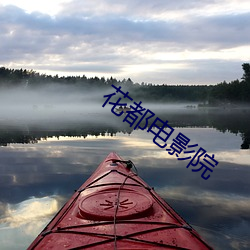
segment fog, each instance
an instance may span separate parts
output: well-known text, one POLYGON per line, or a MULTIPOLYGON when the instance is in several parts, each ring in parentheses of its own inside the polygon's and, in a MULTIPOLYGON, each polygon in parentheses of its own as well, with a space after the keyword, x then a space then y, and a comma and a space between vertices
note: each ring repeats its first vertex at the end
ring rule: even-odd
MULTIPOLYGON (((117 116, 111 112, 112 106, 108 102, 104 108, 102 106, 108 98, 103 96, 116 92, 113 88, 96 90, 74 86, 69 86, 61 84, 52 84, 41 87, 27 87, 0 89, 0 146, 6 146, 11 143, 35 143, 42 138, 66 136, 83 137, 90 135, 98 136, 107 134, 112 136, 120 132, 127 134, 131 134, 134 130, 134 126, 130 126, 129 122, 123 122, 126 115, 117 116)), ((173 121, 173 125, 180 124, 174 120, 183 120, 183 112, 195 112, 195 107, 191 110, 187 108, 187 104, 168 104, 164 105, 142 102, 141 106, 152 111, 155 115, 163 120, 173 121), (177 118, 171 116, 178 114, 177 118)), ((122 94, 117 94, 109 100, 115 102, 121 96, 121 103, 127 103, 127 107, 135 102, 139 104, 140 100, 126 101, 129 99, 123 99, 122 94)), ((148 127, 154 121, 153 117, 149 122, 148 127)), ((129 94, 133 99, 132 90, 129 94)), ((146 123, 144 119, 141 123, 146 123)))
MULTIPOLYGON (((49 122, 68 121, 98 121, 107 122, 111 120, 107 116, 111 115, 115 117, 111 112, 111 107, 108 103, 104 108, 102 106, 106 99, 102 96, 115 92, 112 88, 108 91, 90 91, 70 86, 53 84, 45 87, 41 87, 33 89, 23 88, 1 89, 0 92, 0 120, 1 124, 7 122, 12 122, 13 124, 22 122, 33 123, 49 122)), ((171 111, 176 112, 185 109, 187 112, 187 107, 195 108, 198 104, 183 103, 167 104, 167 105, 148 103, 142 102, 142 107, 149 109, 157 114, 157 110, 167 112, 171 111)), ((132 100, 138 103, 141 100, 132 100)), ((128 106, 133 103, 129 100, 128 106)), ((113 100, 118 100, 115 96, 113 100)), ((134 95, 130 92, 130 96, 134 95)), ((123 102, 127 102, 124 98, 123 102)))
POLYGON ((0 91, 0 123, 9 122, 14 122, 12 123, 21 122, 36 123, 48 121, 52 122, 65 120, 71 121, 69 120, 82 121, 91 119, 94 119, 94 115, 104 115, 108 113, 102 106, 103 93, 96 91, 84 91, 79 89, 61 85, 52 85, 47 87, 32 89, 24 88, 2 89, 0 91))

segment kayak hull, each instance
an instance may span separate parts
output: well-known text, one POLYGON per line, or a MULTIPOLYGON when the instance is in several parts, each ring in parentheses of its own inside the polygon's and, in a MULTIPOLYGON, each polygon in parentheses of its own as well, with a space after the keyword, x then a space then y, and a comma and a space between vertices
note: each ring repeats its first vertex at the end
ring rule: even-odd
POLYGON ((134 165, 129 161, 125 161, 115 153, 110 153, 91 176, 76 192, 32 243, 28 249, 107 249, 190 249, 194 250, 203 249, 212 249, 188 223, 179 215, 145 182, 130 168, 134 165))

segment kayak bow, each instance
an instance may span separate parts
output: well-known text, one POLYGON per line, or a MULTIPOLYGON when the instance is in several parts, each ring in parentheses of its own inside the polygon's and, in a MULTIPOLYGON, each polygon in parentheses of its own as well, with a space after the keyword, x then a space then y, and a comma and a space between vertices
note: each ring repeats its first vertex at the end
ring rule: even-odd
POLYGON ((115 153, 110 153, 91 176, 74 194, 71 198, 37 237, 28 249, 116 249, 180 249, 190 249, 194 250, 203 249, 212 249, 188 223, 174 211, 172 207, 168 204, 132 170, 134 164, 130 161, 125 161, 115 153))

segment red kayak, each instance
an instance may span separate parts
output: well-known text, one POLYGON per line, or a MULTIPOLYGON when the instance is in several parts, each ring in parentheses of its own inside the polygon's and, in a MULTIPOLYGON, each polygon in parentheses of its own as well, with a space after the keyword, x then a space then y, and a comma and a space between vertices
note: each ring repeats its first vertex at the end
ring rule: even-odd
POLYGON ((110 153, 93 174, 76 192, 32 243, 28 249, 104 249, 121 249, 125 250, 140 249, 190 249, 194 250, 203 249, 212 249, 190 225, 174 211, 172 207, 168 204, 131 169, 135 166, 131 161, 125 161, 115 153, 110 153))

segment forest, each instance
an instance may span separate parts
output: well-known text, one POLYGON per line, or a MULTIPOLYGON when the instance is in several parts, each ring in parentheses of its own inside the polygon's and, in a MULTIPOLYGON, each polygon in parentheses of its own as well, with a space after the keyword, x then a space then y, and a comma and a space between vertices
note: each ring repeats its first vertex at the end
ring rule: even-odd
POLYGON ((166 84, 158 85, 154 85, 151 83, 134 83, 130 78, 121 80, 118 80, 112 77, 106 79, 103 77, 92 77, 88 78, 84 75, 80 76, 64 76, 60 77, 57 75, 54 76, 45 74, 41 74, 33 70, 19 69, 11 69, 3 67, 0 67, 0 88, 11 88, 18 87, 30 89, 31 87, 33 89, 54 84, 61 84, 78 88, 82 91, 99 90, 104 90, 110 88, 112 84, 118 86, 122 86, 123 90, 129 91, 134 100, 164 103, 169 102, 176 102, 180 101, 185 102, 195 102, 200 103, 200 106, 221 106, 229 105, 229 106, 241 104, 248 105, 250 104, 250 63, 242 63, 243 75, 241 79, 232 80, 231 82, 222 82, 215 85, 170 85, 166 84))

